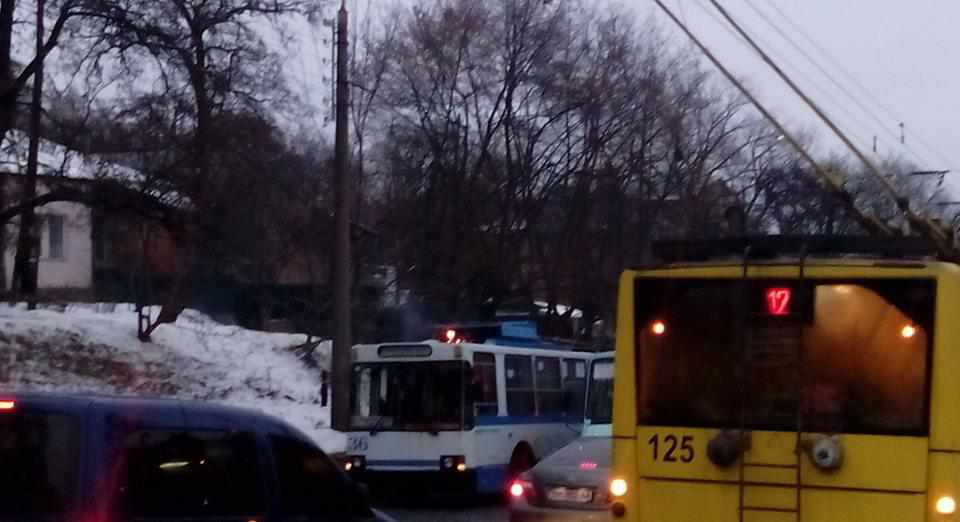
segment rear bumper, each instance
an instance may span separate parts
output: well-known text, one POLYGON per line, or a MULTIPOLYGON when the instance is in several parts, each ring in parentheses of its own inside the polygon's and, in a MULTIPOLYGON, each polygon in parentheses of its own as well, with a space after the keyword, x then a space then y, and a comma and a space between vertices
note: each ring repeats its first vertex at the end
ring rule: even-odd
POLYGON ((609 522, 612 518, 608 509, 580 510, 535 507, 525 503, 521 504, 513 503, 510 508, 509 522, 609 522))

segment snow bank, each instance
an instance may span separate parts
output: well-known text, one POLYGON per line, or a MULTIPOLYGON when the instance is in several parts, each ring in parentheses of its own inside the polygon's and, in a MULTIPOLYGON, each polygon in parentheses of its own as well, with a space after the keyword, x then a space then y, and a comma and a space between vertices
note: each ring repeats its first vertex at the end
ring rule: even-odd
POLYGON ((23 391, 85 392, 141 396, 159 396, 205 400, 254 409, 280 417, 310 435, 329 452, 343 451, 345 443, 343 435, 329 429, 329 408, 320 406, 321 370, 329 367, 330 343, 325 342, 313 347, 305 347, 306 335, 265 333, 221 324, 196 311, 188 310, 181 314, 176 323, 161 326, 154 332, 151 343, 140 343, 136 337, 136 312, 131 304, 78 305, 30 311, 21 306, 0 305, 0 387, 23 391))

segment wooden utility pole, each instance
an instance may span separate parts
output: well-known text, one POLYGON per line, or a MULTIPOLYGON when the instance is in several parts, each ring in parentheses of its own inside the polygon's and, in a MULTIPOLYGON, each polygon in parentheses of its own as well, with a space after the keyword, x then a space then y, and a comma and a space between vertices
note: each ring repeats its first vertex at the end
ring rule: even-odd
MULTIPOLYGON (((33 86, 31 103, 27 171, 22 187, 21 201, 29 201, 36 197, 37 187, 38 161, 41 127, 44 68, 43 52, 44 38, 44 20, 45 0, 37 0, 36 9, 36 52, 39 62, 33 77, 33 86)), ((20 218, 12 284, 16 296, 27 300, 30 310, 36 307, 37 268, 36 261, 38 242, 35 209, 30 205, 20 214, 20 218)))
POLYGON ((332 427, 339 431, 347 431, 349 427, 350 412, 351 348, 351 248, 350 239, 352 193, 349 172, 350 165, 349 128, 348 33, 348 14, 344 0, 339 10, 337 20, 337 39, 335 157, 336 238, 334 252, 334 335, 332 355, 332 427))

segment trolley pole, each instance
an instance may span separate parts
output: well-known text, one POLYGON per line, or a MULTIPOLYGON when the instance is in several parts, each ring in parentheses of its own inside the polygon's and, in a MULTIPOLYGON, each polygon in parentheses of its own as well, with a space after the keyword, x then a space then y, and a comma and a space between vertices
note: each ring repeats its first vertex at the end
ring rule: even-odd
POLYGON ((347 431, 349 427, 350 410, 351 312, 351 246, 350 239, 352 194, 349 172, 350 159, 348 119, 349 103, 348 62, 348 14, 345 0, 341 4, 337 19, 336 115, 335 124, 335 197, 336 203, 333 293, 334 297, 334 335, 332 353, 331 389, 332 393, 332 427, 339 431, 347 431))

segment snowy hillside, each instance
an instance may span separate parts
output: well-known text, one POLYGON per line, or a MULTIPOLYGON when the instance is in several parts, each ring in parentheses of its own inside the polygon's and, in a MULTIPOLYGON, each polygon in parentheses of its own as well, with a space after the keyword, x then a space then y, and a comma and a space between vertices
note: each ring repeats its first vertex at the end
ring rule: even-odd
POLYGON ((329 429, 329 409, 320 406, 321 368, 328 368, 330 343, 323 343, 308 354, 318 367, 309 367, 302 356, 306 335, 264 333, 223 325, 196 311, 185 311, 175 324, 160 326, 153 335, 153 343, 140 343, 136 337, 136 314, 131 305, 96 305, 72 305, 61 310, 49 309, 28 311, 22 306, 0 305, 0 389, 23 391, 61 391, 143 396, 159 396, 206 400, 259 410, 282 418, 311 436, 329 452, 341 451, 344 446, 344 436, 329 429))

